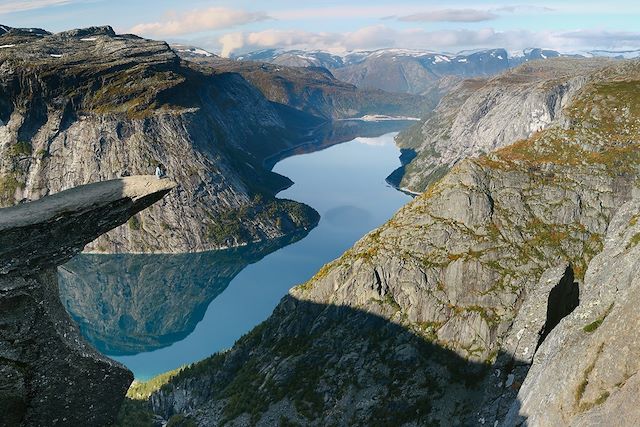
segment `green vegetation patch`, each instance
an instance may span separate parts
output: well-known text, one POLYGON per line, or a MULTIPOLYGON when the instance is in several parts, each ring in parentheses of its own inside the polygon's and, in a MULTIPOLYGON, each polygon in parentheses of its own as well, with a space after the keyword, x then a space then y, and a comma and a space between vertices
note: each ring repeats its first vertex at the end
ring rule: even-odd
POLYGON ((611 311, 614 305, 614 303, 613 303, 609 305, 609 306, 601 316, 591 323, 583 327, 583 330, 588 333, 591 333, 598 329, 598 328, 603 322, 611 311))
POLYGON ((18 179, 19 176, 15 173, 11 173, 0 177, 0 202, 5 205, 12 205, 14 200, 16 191, 24 188, 24 183, 18 179))
POLYGON ((639 242, 640 244, 640 232, 638 233, 637 233, 633 236, 632 237, 626 247, 627 250, 632 248, 638 245, 639 242))
POLYGON ((171 416, 165 427, 197 427, 197 423, 190 417, 186 416, 182 414, 178 414, 171 416))
POLYGON ((274 223, 280 232, 284 235, 305 229, 309 229, 315 226, 319 220, 319 215, 311 208, 304 204, 290 200, 261 197, 250 204, 215 215, 210 215, 206 231, 206 237, 219 246, 228 246, 233 245, 234 241, 240 243, 249 243, 260 238, 252 229, 252 224, 259 223, 274 223))
POLYGON ((29 156, 32 154, 33 150, 32 146, 30 142, 20 141, 11 145, 8 151, 9 156, 14 157, 29 156))
POLYGON ((164 373, 144 382, 134 381, 127 392, 127 397, 134 400, 146 400, 155 392, 161 389, 162 386, 166 384, 183 370, 185 368, 183 367, 164 373))
POLYGON ((113 427, 154 427, 153 413, 148 402, 146 401, 131 399, 127 397, 123 402, 116 421, 113 427))
POLYGON ((127 223, 130 230, 134 231, 138 231, 142 229, 142 225, 137 215, 134 215, 129 219, 127 223))
POLYGON ((146 72, 143 68, 133 68, 104 79, 103 85, 94 92, 85 102, 86 109, 99 115, 119 113, 125 114, 131 119, 141 119, 152 115, 159 110, 171 108, 159 101, 159 94, 172 88, 184 82, 185 78, 171 71, 146 72))
POLYGON ((585 409, 585 404, 582 400, 587 387, 589 383, 589 377, 595 367, 596 363, 602 352, 605 343, 601 343, 599 347, 593 360, 586 368, 583 373, 583 378, 576 389, 575 394, 575 399, 576 405, 580 411, 585 409))

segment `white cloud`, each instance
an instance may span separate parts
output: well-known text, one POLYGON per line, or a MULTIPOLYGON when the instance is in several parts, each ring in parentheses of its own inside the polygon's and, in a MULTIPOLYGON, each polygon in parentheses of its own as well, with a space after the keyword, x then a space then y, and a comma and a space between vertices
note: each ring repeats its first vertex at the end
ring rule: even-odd
POLYGON ((521 5, 514 5, 483 9, 469 8, 459 8, 437 9, 419 12, 401 16, 395 15, 388 18, 390 18, 405 22, 458 22, 471 23, 489 21, 497 19, 504 13, 516 14, 539 13, 552 12, 555 10, 546 6, 540 6, 523 4, 521 5))
POLYGON ((285 21, 308 20, 321 20, 328 19, 337 20, 366 19, 398 19, 413 18, 409 20, 432 22, 430 21, 477 22, 496 18, 502 13, 533 13, 550 12, 556 10, 547 6, 522 4, 518 5, 500 6, 490 4, 485 8, 470 7, 468 2, 463 2, 459 5, 453 5, 449 2, 450 8, 431 9, 413 4, 408 4, 397 2, 392 4, 380 5, 328 5, 317 7, 302 6, 298 8, 273 11, 270 15, 279 20, 285 21))
POLYGON ((531 13, 535 13, 552 12, 557 10, 553 8, 546 6, 529 5, 525 4, 517 5, 503 6, 492 10, 498 12, 518 13, 519 12, 525 13, 529 12, 531 13))
POLYGON ((415 5, 405 5, 401 4, 383 5, 350 6, 351 5, 325 5, 321 7, 304 7, 293 9, 275 11, 270 15, 279 20, 286 21, 307 20, 311 19, 318 20, 324 20, 329 19, 334 20, 345 19, 350 20, 355 18, 359 19, 368 18, 378 18, 395 14, 409 14, 415 12, 415 5))
POLYGON ((539 47, 569 51, 592 49, 631 49, 640 47, 640 32, 628 32, 597 30, 553 31, 540 31, 520 30, 498 31, 492 28, 427 31, 423 29, 396 30, 381 24, 346 33, 320 33, 301 30, 271 30, 247 33, 240 32, 224 36, 213 43, 204 43, 214 48, 221 48, 224 56, 235 53, 267 48, 310 49, 320 49, 334 52, 395 47, 402 48, 453 51, 475 48, 503 47, 509 50, 516 50, 532 47, 539 47))
POLYGON ((627 48, 631 47, 640 48, 640 32, 615 31, 601 30, 580 30, 576 31, 568 31, 562 33, 562 38, 573 43, 577 43, 583 45, 596 44, 601 45, 604 47, 613 47, 618 46, 627 48))
POLYGON ((211 40, 202 40, 205 45, 210 44, 217 44, 217 48, 221 50, 221 55, 226 57, 238 51, 247 51, 266 48, 273 48, 275 47, 293 49, 316 49, 332 51, 336 50, 340 51, 344 50, 343 44, 343 35, 336 33, 321 33, 309 32, 302 30, 281 30, 272 29, 264 31, 244 33, 240 32, 227 34, 212 43, 211 40))
POLYGON ((497 14, 487 10, 471 9, 438 9, 440 10, 435 10, 403 16, 396 18, 400 21, 409 22, 479 22, 493 20, 499 17, 497 14))
POLYGON ((73 0, 20 0, 18 1, 3 1, 0 5, 0 14, 6 14, 31 10, 44 8, 52 6, 58 6, 73 3, 73 0))
POLYGON ((266 13, 262 12, 253 12, 221 7, 214 7, 206 9, 179 13, 172 12, 166 15, 165 19, 159 22, 143 23, 136 25, 129 30, 131 33, 152 36, 174 36, 193 33, 210 30, 217 30, 230 28, 241 25, 270 19, 266 13))
POLYGON ((236 50, 241 48, 245 45, 243 33, 229 33, 221 37, 219 41, 222 46, 221 56, 227 57, 236 50))

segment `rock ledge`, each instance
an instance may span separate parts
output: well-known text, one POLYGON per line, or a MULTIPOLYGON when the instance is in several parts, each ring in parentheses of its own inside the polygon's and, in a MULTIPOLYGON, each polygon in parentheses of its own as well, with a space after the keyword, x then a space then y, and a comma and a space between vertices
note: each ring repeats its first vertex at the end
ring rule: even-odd
POLYGON ((135 176, 81 186, 32 202, 0 210, 0 330, 0 425, 111 425, 132 379, 132 373, 121 365, 101 355, 86 343, 60 302, 58 290, 57 267, 81 251, 85 245, 106 232, 124 223, 133 215, 158 201, 176 185, 173 181, 149 176, 135 176))

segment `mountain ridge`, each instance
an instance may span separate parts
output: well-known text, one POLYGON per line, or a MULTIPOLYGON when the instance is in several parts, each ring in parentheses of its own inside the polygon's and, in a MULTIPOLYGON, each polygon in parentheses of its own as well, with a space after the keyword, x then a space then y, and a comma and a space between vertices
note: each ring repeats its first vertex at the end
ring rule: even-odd
MULTIPOLYGON (((284 49, 267 49, 235 56, 235 60, 266 62, 275 64, 302 67, 323 67, 328 69, 339 79, 365 89, 380 89, 392 92, 419 94, 427 94, 433 91, 437 82, 446 77, 470 78, 494 75, 531 61, 563 57, 571 58, 594 57, 616 57, 620 54, 627 58, 640 55, 637 51, 615 52, 596 51, 578 52, 560 52, 555 50, 540 48, 530 48, 519 51, 508 51, 502 48, 475 49, 453 53, 432 51, 428 50, 387 48, 370 51, 347 52, 339 55, 321 51, 288 50, 284 49)), ((444 94, 452 85, 448 85, 440 94, 444 94)))

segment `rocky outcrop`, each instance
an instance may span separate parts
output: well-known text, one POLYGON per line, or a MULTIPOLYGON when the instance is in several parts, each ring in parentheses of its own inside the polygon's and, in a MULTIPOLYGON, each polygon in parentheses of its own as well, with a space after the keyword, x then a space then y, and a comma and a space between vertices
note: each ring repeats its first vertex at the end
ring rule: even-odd
POLYGON ((518 396, 519 400, 511 409, 505 425, 519 425, 526 421, 528 425, 557 425, 596 426, 614 423, 620 426, 633 426, 638 424, 640 416, 636 402, 638 389, 637 374, 640 369, 637 325, 639 320, 637 309, 640 280, 639 248, 640 236, 640 225, 637 220, 640 212, 640 199, 635 198, 621 207, 609 226, 603 251, 592 260, 586 273, 579 307, 553 330, 537 352, 533 364, 518 396))
POLYGON ((33 426, 48 425, 74 426, 81 425, 111 425, 133 375, 123 366, 102 356, 83 340, 76 325, 71 321, 58 297, 57 266, 67 261, 100 235, 124 223, 133 215, 157 202, 175 186, 174 181, 146 176, 137 176, 78 187, 32 202, 0 210, 0 366, 0 424, 33 426))
POLYGON ((572 60, 565 58, 527 63, 491 79, 466 80, 442 100, 436 109, 421 122, 398 136, 397 143, 402 149, 411 151, 416 154, 408 159, 402 169, 403 173, 392 176, 392 184, 414 192, 422 192, 433 182, 439 179, 454 165, 463 159, 488 153, 521 139, 525 139, 553 125, 562 125, 564 120, 563 110, 596 70, 611 64, 610 60, 572 60))
MULTIPOLYGON (((388 223, 367 235, 340 258, 321 269, 313 279, 289 292, 270 318, 229 350, 180 372, 149 399, 153 410, 167 418, 175 413, 191 415, 203 425, 297 423, 308 425, 368 425, 390 423, 397 425, 494 425, 523 416, 537 424, 561 424, 570 417, 590 423, 621 407, 633 390, 634 363, 612 363, 615 349, 634 355, 632 323, 613 313, 618 308, 590 300, 588 288, 620 292, 636 271, 631 263, 637 238, 632 227, 614 252, 606 235, 624 221, 634 227, 633 207, 623 208, 624 218, 611 220, 636 191, 640 164, 640 105, 637 100, 640 64, 624 62, 600 72, 597 66, 579 91, 574 94, 560 112, 564 119, 524 139, 487 155, 458 162, 449 173, 397 213, 388 223), (621 334, 611 346, 602 345, 604 334, 621 334), (629 258, 615 255, 629 250, 629 258), (563 378, 569 378, 569 387, 563 387, 563 378), (548 403, 560 398, 557 408, 548 403), (564 332, 573 318, 575 326, 564 332), (606 269, 608 276, 594 275, 606 269)), ((631 408, 620 419, 633 421, 636 413, 631 408)), ((621 306, 632 307, 635 300, 630 296, 621 306)))

